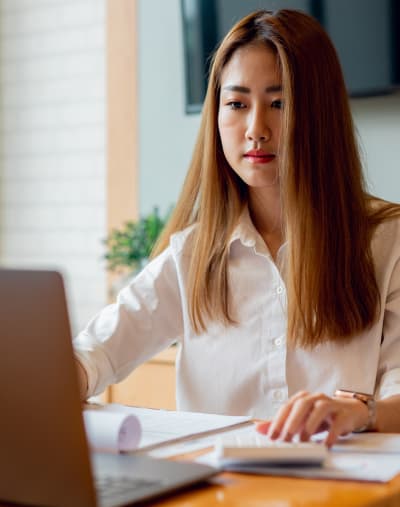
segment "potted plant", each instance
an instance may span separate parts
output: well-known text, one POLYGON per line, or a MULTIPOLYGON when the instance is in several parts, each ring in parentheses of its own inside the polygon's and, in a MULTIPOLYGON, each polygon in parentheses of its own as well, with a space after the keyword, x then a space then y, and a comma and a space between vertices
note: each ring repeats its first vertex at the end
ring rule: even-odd
POLYGON ((125 275, 123 282, 127 282, 130 277, 140 271, 147 262, 153 247, 165 225, 169 217, 170 211, 164 217, 160 215, 158 207, 154 207, 153 211, 150 214, 142 216, 136 221, 126 221, 121 228, 113 229, 104 241, 106 248, 106 252, 104 256, 107 262, 107 269, 113 272, 124 273, 125 275))

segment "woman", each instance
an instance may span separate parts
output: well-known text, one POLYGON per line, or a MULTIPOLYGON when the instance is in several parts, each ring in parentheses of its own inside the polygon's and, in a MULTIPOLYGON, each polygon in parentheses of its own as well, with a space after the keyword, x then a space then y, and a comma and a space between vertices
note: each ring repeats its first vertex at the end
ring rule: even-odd
POLYGON ((363 429, 400 431, 400 235, 399 207, 370 197, 365 190, 345 86, 335 50, 319 24, 306 14, 285 9, 274 13, 259 10, 237 23, 224 39, 214 57, 199 135, 188 174, 174 213, 154 252, 154 259, 118 297, 117 303, 103 310, 75 340, 83 397, 100 392, 110 383, 122 380, 133 368, 177 340, 177 404, 179 409, 230 414, 245 414, 272 420, 258 427, 272 438, 292 439, 295 434, 305 441, 320 429, 329 429, 326 444, 331 445, 341 433, 363 429))

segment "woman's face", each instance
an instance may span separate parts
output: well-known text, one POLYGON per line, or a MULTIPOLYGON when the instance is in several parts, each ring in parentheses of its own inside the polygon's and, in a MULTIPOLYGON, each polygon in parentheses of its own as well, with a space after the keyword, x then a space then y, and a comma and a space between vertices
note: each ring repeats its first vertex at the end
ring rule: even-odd
POLYGON ((244 182, 250 187, 270 187, 278 184, 279 150, 282 110, 282 83, 276 55, 269 49, 264 46, 247 45, 237 50, 223 70, 221 77, 221 87, 218 117, 218 126, 224 154, 231 167, 244 182))

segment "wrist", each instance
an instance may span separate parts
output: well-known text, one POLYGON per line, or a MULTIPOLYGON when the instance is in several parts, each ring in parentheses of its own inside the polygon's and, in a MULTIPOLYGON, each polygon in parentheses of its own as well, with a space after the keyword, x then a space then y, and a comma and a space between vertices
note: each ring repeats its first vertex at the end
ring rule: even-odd
POLYGON ((352 399, 358 403, 360 417, 355 422, 355 427, 352 431, 356 433, 367 431, 376 431, 376 402, 373 396, 368 394, 344 390, 336 390, 334 397, 352 399))
POLYGON ((88 377, 85 369, 78 359, 75 360, 78 376, 78 382, 80 395, 80 399, 83 401, 86 400, 88 392, 88 377))

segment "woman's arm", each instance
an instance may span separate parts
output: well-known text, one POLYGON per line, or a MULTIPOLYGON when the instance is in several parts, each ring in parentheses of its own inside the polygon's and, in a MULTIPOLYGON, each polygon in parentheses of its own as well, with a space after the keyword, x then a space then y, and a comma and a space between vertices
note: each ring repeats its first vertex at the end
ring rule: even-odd
MULTIPOLYGON (((377 333, 376 339, 380 341, 378 365, 377 366, 375 388, 375 418, 372 429, 381 432, 400 432, 400 219, 383 224, 373 243, 373 250, 378 284, 380 288, 383 304, 383 322, 381 332, 377 333)), ((294 435, 299 435, 302 440, 308 440, 313 433, 328 429, 327 445, 332 445, 340 435, 365 427, 370 417, 368 406, 360 400, 352 398, 330 397, 324 394, 303 392, 293 395, 278 412, 272 421, 259 424, 259 432, 268 433, 270 437, 291 440, 294 435)))
POLYGON ((78 374, 81 395, 83 399, 103 392, 106 387, 122 380, 135 368, 179 339, 183 335, 182 297, 178 281, 176 264, 170 248, 147 265, 118 295, 116 303, 109 305, 99 312, 78 335, 74 341, 75 356, 79 363, 78 374))
POLYGON ((382 400, 377 401, 376 406, 376 412, 377 416, 376 421, 376 430, 381 432, 392 433, 400 433, 400 395, 394 395, 389 397, 382 400))
POLYGON ((80 397, 81 401, 83 401, 87 399, 88 386, 88 377, 85 369, 80 362, 76 359, 75 361, 77 370, 78 382, 80 397))

